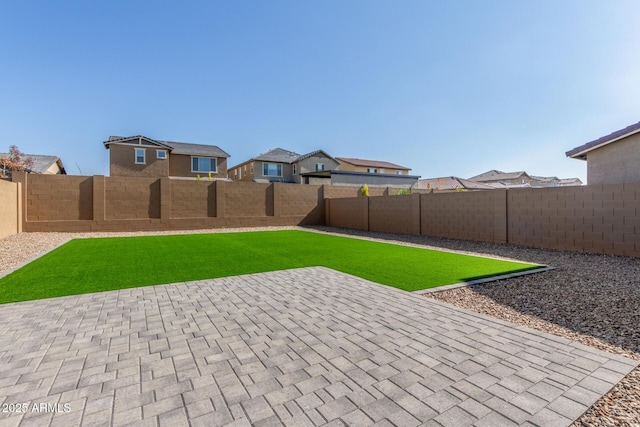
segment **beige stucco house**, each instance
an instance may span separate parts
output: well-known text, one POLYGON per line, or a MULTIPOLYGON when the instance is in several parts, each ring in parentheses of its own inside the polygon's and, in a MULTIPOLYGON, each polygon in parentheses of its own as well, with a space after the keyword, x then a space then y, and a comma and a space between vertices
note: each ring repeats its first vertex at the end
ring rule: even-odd
POLYGON ((354 158, 336 157, 340 164, 339 166, 339 170, 344 171, 362 172, 369 173, 402 175, 408 175, 411 169, 400 165, 384 161, 373 160, 354 158))
POLYGON ((338 161, 321 149, 303 155, 290 151, 278 148, 269 151, 230 168, 228 174, 229 179, 236 181, 271 182, 296 183, 303 183, 302 174, 310 172, 335 170, 338 166, 338 161))
POLYGON ((635 183, 640 182, 640 122, 632 125, 575 148, 566 153, 567 157, 587 161, 587 184, 606 184, 635 183))
POLYGON ((227 179, 227 159, 230 155, 217 146, 156 140, 140 135, 128 137, 111 136, 103 145, 110 151, 110 176, 161 177, 166 177, 187 179, 206 178, 211 174, 212 179, 227 179))

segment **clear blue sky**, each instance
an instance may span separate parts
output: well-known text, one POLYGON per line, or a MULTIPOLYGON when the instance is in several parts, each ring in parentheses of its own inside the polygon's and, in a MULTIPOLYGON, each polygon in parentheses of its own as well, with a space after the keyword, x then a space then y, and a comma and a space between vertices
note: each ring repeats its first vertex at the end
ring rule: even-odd
POLYGON ((385 160, 405 165, 424 178, 455 175, 466 178, 491 169, 586 179, 586 163, 564 157, 567 150, 640 120, 640 32, 637 27, 640 5, 638 0, 420 1, 166 1, 15 1, 0 4, 0 125, 0 152, 15 144, 26 153, 60 155, 69 173, 108 174, 108 153, 101 143, 111 135, 145 135, 152 138, 217 145, 231 154, 231 166, 277 146, 301 153, 322 148, 332 155, 385 160))

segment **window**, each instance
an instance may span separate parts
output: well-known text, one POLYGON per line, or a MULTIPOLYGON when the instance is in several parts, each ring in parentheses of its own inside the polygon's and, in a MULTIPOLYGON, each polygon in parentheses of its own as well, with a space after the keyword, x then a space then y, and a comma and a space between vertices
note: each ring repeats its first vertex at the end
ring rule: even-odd
POLYGON ((370 173, 377 173, 377 170, 374 168, 368 168, 367 172, 370 173))
POLYGON ((160 159, 166 159, 167 157, 167 151, 165 150, 156 150, 157 158, 160 159))
POLYGON ((247 165, 244 165, 244 171, 245 173, 247 169, 247 165))
POLYGON ((145 158, 145 149, 135 149, 135 163, 138 164, 144 164, 146 163, 145 158))
POLYGON ((239 180, 242 180, 242 169, 239 169, 239 180))
POLYGON ((199 157, 192 157, 192 172, 217 172, 217 158, 199 157))
POLYGON ((298 165, 294 164, 292 166, 293 173, 292 171, 293 175, 295 175, 297 174, 297 166, 298 165))
POLYGON ((250 166, 250 172, 253 176, 254 172, 254 166, 253 161, 250 166))
POLYGON ((234 169, 234 177, 237 177, 237 169, 234 169))
POLYGON ((316 166, 316 171, 324 171, 324 164, 322 163, 317 163, 316 166))
POLYGON ((385 170, 384 169, 380 169, 379 172, 379 173, 384 174, 385 172, 385 170))
POLYGON ((396 175, 401 175, 402 173, 402 172, 398 170, 394 173, 396 173, 396 175))
POLYGON ((274 176, 281 177, 282 175, 282 166, 281 164, 271 163, 263 163, 263 176, 274 176))

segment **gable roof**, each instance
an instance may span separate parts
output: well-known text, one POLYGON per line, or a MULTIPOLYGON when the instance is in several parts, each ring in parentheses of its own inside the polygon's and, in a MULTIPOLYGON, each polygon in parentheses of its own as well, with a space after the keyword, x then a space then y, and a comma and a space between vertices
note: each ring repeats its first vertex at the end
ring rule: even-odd
POLYGON ((296 161, 300 156, 300 154, 290 151, 279 148, 276 148, 261 154, 251 159, 251 160, 264 161, 283 163, 292 163, 296 161))
POLYGON ((424 179, 419 179, 415 188, 428 188, 442 190, 454 190, 458 188, 474 190, 494 190, 496 187, 480 183, 457 177, 452 176, 450 177, 444 177, 424 179))
POLYGON ((521 178, 524 175, 529 176, 525 171, 509 172, 504 172, 497 170, 491 170, 470 178, 468 180, 479 182, 492 181, 496 181, 521 178))
POLYGON ((619 130, 570 150, 565 153, 567 157, 570 157, 575 159, 586 160, 588 152, 617 141, 624 138, 640 132, 640 121, 623 129, 619 130))
POLYGON ((191 143, 156 140, 140 135, 127 137, 115 136, 110 136, 108 140, 103 143, 108 150, 110 144, 115 143, 119 143, 136 140, 140 142, 143 140, 148 143, 167 149, 175 154, 190 155, 198 155, 214 157, 230 157, 230 155, 217 146, 213 145, 195 144, 191 143))
POLYGON ((410 170, 410 168, 384 161, 370 160, 366 159, 352 158, 340 157, 336 157, 337 160, 357 166, 366 167, 395 169, 410 170))
MULTIPOLYGON (((59 156, 49 155, 45 155, 23 154, 23 159, 31 159, 33 163, 32 166, 28 171, 29 172, 41 174, 45 172, 55 163, 57 163, 60 170, 61 174, 66 174, 62 161, 59 156)), ((11 154, 7 153, 0 153, 0 157, 7 157, 11 154)))
POLYGON ((312 157, 318 154, 322 154, 326 157, 339 163, 336 159, 323 150, 319 149, 299 156, 296 160, 296 161, 300 161, 310 157, 312 157))

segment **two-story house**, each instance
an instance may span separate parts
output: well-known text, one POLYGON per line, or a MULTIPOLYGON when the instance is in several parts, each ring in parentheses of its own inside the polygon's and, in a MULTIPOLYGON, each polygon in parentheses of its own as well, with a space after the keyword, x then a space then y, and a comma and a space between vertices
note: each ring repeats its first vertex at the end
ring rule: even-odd
POLYGON ((338 161, 322 150, 317 150, 303 155, 290 151, 279 148, 276 148, 230 168, 228 174, 229 179, 236 181, 271 182, 296 183, 303 183, 301 175, 308 172, 331 170, 338 168, 338 161))
POLYGON ((112 136, 103 144, 110 152, 110 176, 155 177, 166 177, 188 179, 204 178, 210 175, 212 179, 227 179, 227 159, 230 155, 217 146, 157 140, 140 135, 128 137, 112 136))

